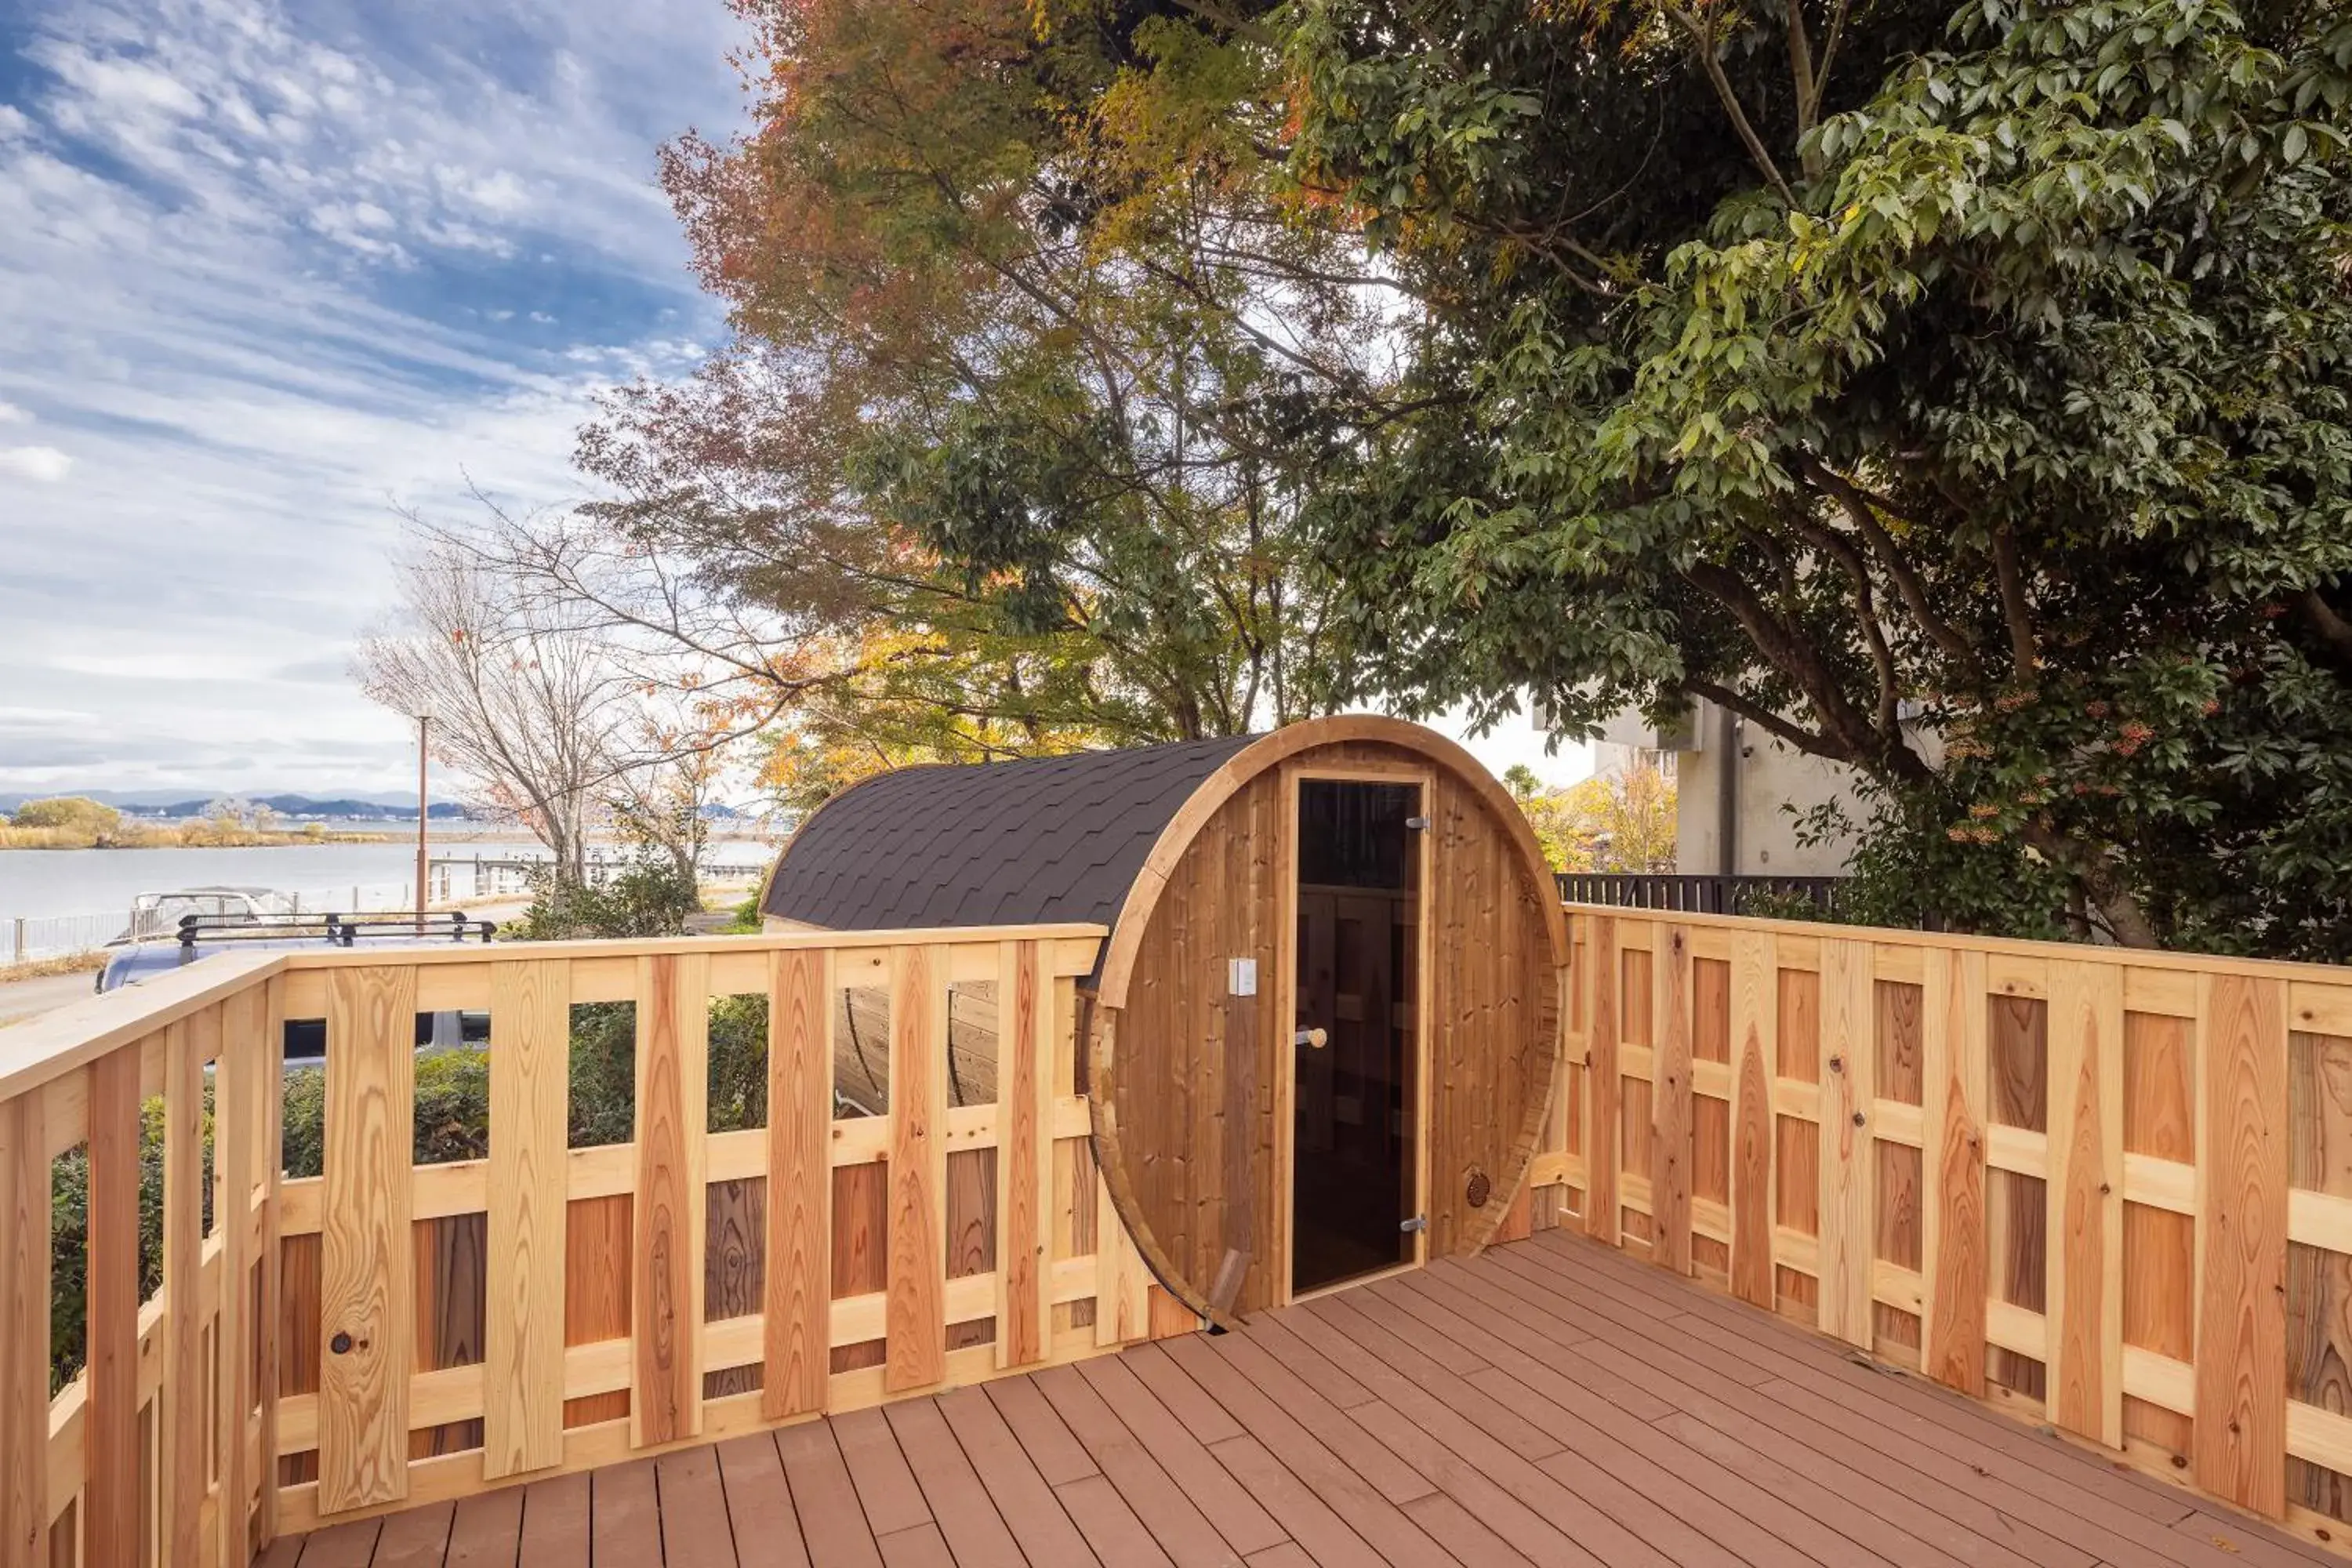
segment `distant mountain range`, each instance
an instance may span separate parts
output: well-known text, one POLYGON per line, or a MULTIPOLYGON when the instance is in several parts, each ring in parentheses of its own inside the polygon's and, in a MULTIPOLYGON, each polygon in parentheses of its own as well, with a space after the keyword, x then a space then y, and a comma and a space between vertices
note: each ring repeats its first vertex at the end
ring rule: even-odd
MULTIPOLYGON (((412 798, 406 802, 386 796, 359 795, 321 798, 289 793, 259 795, 241 792, 194 794, 184 791, 126 791, 54 789, 30 792, 0 792, 0 813, 12 812, 27 801, 68 796, 89 799, 135 816, 176 818, 202 816, 222 801, 247 807, 264 805, 283 817, 354 817, 376 820, 415 820, 417 811, 412 798)), ((460 820, 470 816, 468 808, 457 802, 435 801, 428 807, 432 820, 460 820)))
MULTIPOLYGON (((194 793, 182 790, 116 791, 90 789, 52 789, 30 792, 0 792, 0 816, 12 813, 27 801, 68 796, 89 799, 139 817, 189 818, 206 816, 215 805, 226 802, 243 807, 266 806, 284 818, 346 818, 414 822, 417 816, 414 799, 366 795, 319 798, 298 794, 194 793)), ((476 814, 464 804, 435 800, 428 807, 429 818, 436 822, 470 819, 476 814)), ((704 806, 705 818, 720 821, 745 819, 756 816, 719 803, 704 806)))

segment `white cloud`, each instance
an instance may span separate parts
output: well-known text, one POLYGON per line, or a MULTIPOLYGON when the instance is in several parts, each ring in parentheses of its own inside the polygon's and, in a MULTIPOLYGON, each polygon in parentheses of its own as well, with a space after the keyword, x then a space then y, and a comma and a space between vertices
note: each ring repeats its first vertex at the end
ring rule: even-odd
POLYGON ((10 475, 44 483, 58 483, 65 479, 73 466, 73 458, 57 447, 45 445, 0 448, 0 475, 10 475))
POLYGON ((0 54, 18 62, 0 107, 0 426, 38 419, 47 445, 1 447, 0 693, 0 789, 65 766, 89 787, 200 769, 225 787, 379 788, 404 776, 404 724, 366 704, 341 673, 355 637, 383 610, 400 506, 461 518, 469 481, 520 509, 572 499, 572 440, 594 393, 615 379, 683 363, 675 345, 716 319, 685 272, 683 242, 653 180, 655 143, 693 123, 724 123, 738 99, 725 55, 737 35, 723 5, 682 12, 614 0, 415 1, 397 7, 308 7, 274 0, 58 0, 0 11, 0 54), (521 333, 517 300, 544 301, 565 325, 521 333), (566 303, 582 279, 634 316, 566 303))

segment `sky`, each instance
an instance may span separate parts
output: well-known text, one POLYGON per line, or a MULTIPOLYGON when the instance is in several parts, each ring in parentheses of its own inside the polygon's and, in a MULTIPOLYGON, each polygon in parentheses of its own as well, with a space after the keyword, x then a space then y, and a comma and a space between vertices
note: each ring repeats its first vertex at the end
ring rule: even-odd
MULTIPOLYGON (((570 449, 597 390, 642 374, 678 374, 721 335, 719 310, 693 286, 678 226, 654 180, 656 148, 692 126, 718 138, 737 126, 744 101, 728 55, 740 27, 719 0, 404 0, 398 5, 253 0, 13 0, 0 6, 0 791, 78 787, 378 793, 401 790, 415 766, 407 722, 361 698, 347 671, 354 642, 385 615, 404 511, 462 521, 473 486, 521 510, 578 499, 570 449)), ((1550 758, 1524 718, 1473 746, 1498 771, 1517 760, 1564 782, 1585 771, 1580 748, 1550 758)))

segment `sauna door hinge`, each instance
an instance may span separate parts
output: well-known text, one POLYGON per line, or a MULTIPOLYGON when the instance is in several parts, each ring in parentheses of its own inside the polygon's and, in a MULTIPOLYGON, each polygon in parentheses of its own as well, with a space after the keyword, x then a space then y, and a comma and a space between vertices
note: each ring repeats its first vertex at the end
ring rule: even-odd
POLYGON ((1417 1215, 1401 1222, 1400 1230, 1403 1233, 1415 1233, 1423 1231, 1428 1227, 1425 1215, 1417 1215))
POLYGON ((1406 818, 1404 826, 1410 831, 1426 831, 1430 826, 1430 817, 1418 816, 1406 818))

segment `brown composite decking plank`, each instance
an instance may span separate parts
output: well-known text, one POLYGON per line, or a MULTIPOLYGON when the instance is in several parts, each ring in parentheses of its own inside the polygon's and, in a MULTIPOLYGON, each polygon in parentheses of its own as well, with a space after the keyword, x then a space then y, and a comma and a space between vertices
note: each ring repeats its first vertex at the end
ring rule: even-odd
POLYGON ((868 1524, 877 1539, 909 1530, 932 1520, 930 1510, 881 1408, 870 1408, 830 1418, 830 1424, 842 1458, 854 1482, 868 1524))
POLYGON ((1385 1301, 1356 1299, 1358 1291, 1326 1298, 1292 1311, 1285 1321, 1295 1321, 1301 1313, 1342 1333, 1365 1355, 1392 1373, 1401 1373, 1517 1458, 1532 1462, 1560 1452, 1563 1447, 1556 1436, 1467 1386, 1464 1380, 1486 1363, 1437 1336, 1430 1335, 1385 1301))
POLYGON ((301 1539, 299 1561, 323 1568, 368 1568, 383 1525, 381 1520, 372 1519, 326 1527, 301 1539))
MULTIPOLYGON (((1244 1427, 1235 1415, 1176 1367, 1156 1342, 1139 1345, 1122 1354, 1120 1360, 1199 1442, 1209 1447, 1243 1434, 1244 1427)), ((1243 1336, 1224 1335, 1219 1339, 1237 1339, 1243 1336)))
POLYGON ((1097 1472, 1056 1486, 1055 1490, 1072 1521, 1107 1568, 1173 1568, 1166 1552, 1108 1479, 1097 1472))
MULTIPOLYGON (((1603 1471, 1671 1510, 1740 1559, 1761 1568, 1798 1568, 1812 1563, 1830 1568, 1853 1558, 1860 1544, 1656 1432, 1644 1421, 1601 1400, 1455 1310, 1460 1304, 1440 1289, 1400 1290, 1391 1298, 1433 1333, 1482 1356, 1489 1364, 1468 1376, 1470 1383, 1560 1437, 1568 1451, 1541 1464, 1570 1486, 1590 1470, 1603 1471)), ((1906 1568, 1958 1568, 1949 1557, 1922 1547, 1893 1561, 1906 1568)))
POLYGON ((455 1506, 444 1568, 518 1568, 527 1489, 512 1486, 459 1500, 455 1506))
MULTIPOLYGON (((254 1560, 254 1568, 299 1568, 299 1561, 306 1542, 303 1536, 280 1536, 257 1553, 254 1560)), ((58 1537, 52 1535, 52 1562, 68 1563, 71 1560, 68 1549, 57 1544, 58 1537)))
POLYGON ((655 1464, 651 1458, 638 1458, 591 1471, 591 1526, 592 1559, 596 1568, 662 1568, 661 1521, 655 1464))
POLYGON ((451 1502, 425 1505, 385 1516, 370 1561, 379 1568, 442 1568, 450 1544, 454 1514, 451 1502))
MULTIPOLYGON (((1345 1413, 1354 1430, 1393 1456, 1413 1474, 1481 1520, 1527 1560, 1542 1564, 1590 1568, 1596 1559, 1552 1521, 1509 1493, 1476 1465, 1471 1464, 1378 1398, 1345 1413)), ((1254 1325, 1245 1343, 1225 1347, 1234 1335, 1216 1341, 1221 1352, 1246 1367, 1245 1352, 1263 1352, 1284 1368, 1296 1368, 1310 1358, 1322 1359, 1320 1350, 1263 1316, 1254 1325)), ((1415 1499, 1402 1505, 1407 1517, 1418 1520, 1415 1499)))
MULTIPOLYGON (((1573 1413, 1584 1392, 1534 1361, 1518 1356, 1525 1375, 1547 1381, 1558 1402, 1518 1398, 1526 1386, 1492 1364, 1488 1353, 1510 1357, 1510 1347, 1486 1334, 1475 1345, 1462 1342, 1480 1337, 1454 1322, 1440 1309, 1403 1293, 1423 1314, 1413 1318, 1399 1300, 1344 1303, 1361 1308, 1352 1319, 1338 1301, 1326 1316, 1367 1350, 1466 1416, 1471 1395, 1483 1396, 1532 1426, 1554 1434, 1559 1447, 1535 1467, 1681 1563, 1750 1563, 1750 1568, 1813 1568, 1817 1562, 1753 1522, 1745 1521, 1667 1468, 1620 1454, 1610 1439, 1573 1413), (1413 1366, 1411 1352, 1423 1344, 1449 1344, 1461 1353, 1440 1373, 1429 1363, 1413 1366), (1454 1327, 1461 1341, 1441 1332, 1442 1325, 1454 1327)), ((1527 1503, 1539 1500, 1522 1489, 1527 1503)))
MULTIPOLYGON (((2154 1511, 2117 1502, 2107 1483, 2124 1479, 2099 1463, 1964 1401, 1893 1373, 1854 1365, 1836 1351, 1818 1351, 1807 1336, 1747 1308, 1724 1315, 1696 1289, 1662 1297, 1656 1288, 1671 1280, 1643 1279, 1633 1264, 1621 1271, 1597 1252, 1591 1258, 1591 1276, 1655 1301, 1662 1310, 1704 1304, 1707 1312, 1684 1311, 1666 1320, 1695 1336, 1704 1335, 1776 1373, 1756 1391, 1830 1427, 1875 1426, 1884 1436, 1877 1440, 1916 1468, 1967 1487, 1966 1474, 1991 1483, 1977 1491, 2000 1511, 2096 1558, 2113 1554, 2213 1568, 2232 1561, 2226 1552, 2167 1529, 2189 1510, 2185 1500, 2154 1511)), ((1537 1246, 1572 1259, 1577 1255, 1539 1240, 1537 1246)), ((2136 1480, 2129 1490, 2131 1502, 2146 1505, 2136 1480)))
MULTIPOLYGON (((1402 1568, 1439 1568, 1453 1559, 1395 1505, 1400 1499, 1431 1494, 1436 1488, 1347 1416, 1329 1408, 1302 1384, 1283 1385, 1290 1375, 1251 1343, 1263 1328, 1211 1340, 1199 1337, 1168 1342, 1173 1372, 1190 1377, 1244 1422, 1257 1445, 1372 1547, 1381 1558, 1402 1568), (1283 1396, 1295 1394, 1301 1397, 1294 1407, 1283 1396)), ((1279 1487, 1272 1474, 1244 1475, 1254 1489, 1279 1487)), ((1249 1458, 1248 1450, 1218 1448, 1230 1467, 1249 1458)))
MULTIPOLYGON (((1193 1357, 1197 1375, 1214 1378, 1219 1363, 1233 1369, 1217 1385, 1223 1397, 1244 1416, 1260 1440, 1309 1480, 1328 1479, 1332 1486, 1326 1498, 1345 1511, 1375 1505, 1359 1496, 1364 1485, 1388 1502, 1399 1505, 1437 1490, 1435 1484, 1361 1428, 1346 1411, 1328 1404, 1296 1370, 1298 1363, 1278 1359, 1271 1348, 1286 1341, 1297 1348, 1298 1359, 1322 1359, 1276 1324, 1262 1322, 1246 1333, 1223 1335, 1205 1344, 1215 1359, 1193 1357)), ((1185 1371, 1171 1363, 1171 1373, 1182 1378, 1185 1371)))
MULTIPOLYGON (((2108 1472, 2084 1462, 2053 1438, 2038 1438, 1997 1415, 1978 1419, 1976 1405, 1889 1373, 1850 1367, 1841 1352, 1823 1352, 1818 1362, 1787 1354, 1785 1344, 1748 1337, 1717 1317, 1684 1311, 1667 1318, 1667 1324, 1774 1372, 1755 1392, 1831 1429, 1870 1432, 1874 1445, 1991 1504, 1994 1509, 2097 1560, 2112 1554, 2220 1568, 2226 1554, 2166 1531, 2166 1521, 2114 1502, 2097 1488, 2076 1486, 2079 1476, 2105 1482, 2108 1472), (1868 1383, 1847 1385, 1841 1373, 1854 1373, 1868 1383)), ((1637 1278, 1616 1283, 1666 1308, 1706 1300, 1699 1290, 1661 1299, 1654 1282, 1637 1278)), ((1607 1260, 1595 1255, 1587 1274, 1610 1285, 1607 1260)), ((1772 1338, 1802 1334, 1775 1323, 1772 1338)))
POLYGON ((719 1443, 716 1451, 736 1553, 741 1568, 808 1568, 809 1558, 773 1434, 757 1433, 719 1443))
MULTIPOLYGON (((1864 1399, 1894 1406, 1958 1441, 1970 1441, 2028 1464, 2063 1484, 2166 1525, 2179 1521, 2195 1507, 2189 1497, 2053 1439, 2040 1436, 2021 1424, 1949 1391, 1862 1362, 1804 1330, 1693 1287, 1660 1292, 1679 1283, 1632 1263, 1598 1256, 1592 1259, 1594 1276, 1636 1291, 1723 1331, 1772 1363, 1780 1377, 1818 1382, 1826 1394, 1860 1410, 1864 1399)), ((1538 1245, 1556 1257, 1573 1255, 1547 1238, 1538 1245)))
POLYGON ((775 1436, 812 1568, 879 1568, 882 1560, 848 1469, 835 1440, 833 1422, 821 1420, 779 1430, 775 1436))
POLYGON ((1416 1300, 1432 1299, 1444 1302, 1454 1318, 1483 1329, 1492 1340, 1511 1345, 1514 1354, 1542 1366, 1555 1377, 1580 1386, 1584 1397, 1599 1398, 1640 1421, 1654 1421, 1671 1413, 1671 1407, 1648 1388, 1598 1369, 1589 1358, 1575 1354, 1577 1348, 1591 1342, 1594 1336, 1585 1333, 1528 1334, 1517 1331, 1518 1325, 1497 1315, 1483 1298, 1472 1297, 1449 1278, 1423 1270, 1391 1282, 1395 1289, 1388 1299, 1410 1313, 1416 1300))
POLYGON ((582 1472, 530 1483, 525 1490, 518 1561, 530 1568, 587 1568, 591 1558, 591 1476, 582 1472))
POLYGON ((1466 1568, 1522 1568, 1529 1560, 1470 1513, 1457 1500, 1443 1492, 1433 1492, 1403 1505, 1403 1511, 1427 1534, 1466 1568))
MULTIPOLYGON (((1645 1335, 1629 1333, 1615 1339, 1593 1338, 1576 1351, 1648 1387, 1744 1453, 1771 1456, 1793 1475, 1809 1476, 1833 1511, 1850 1507, 1874 1514, 1963 1561, 1990 1568, 2089 1568, 2095 1556, 2023 1525, 1984 1500, 2001 1493, 1969 1471, 1937 1476, 1905 1463, 1899 1446, 1864 1442, 1850 1421, 1825 1427, 1758 1394, 1753 1385, 1645 1335)), ((1563 1291, 1557 1310, 1579 1310, 1575 1300, 1563 1291)), ((1685 1331, 1683 1349, 1702 1350, 1685 1331)))
POLYGON ((1248 1559, 1249 1568, 1316 1568, 1317 1560, 1300 1548, 1294 1540, 1251 1555, 1248 1559))
POLYGON ((1242 1559, 1181 1488, 1071 1368, 1064 1366, 1034 1374, 1032 1381, 1158 1542, 1181 1568, 1206 1568, 1238 1563, 1242 1559))
POLYGON ((889 1568, 956 1568, 956 1561, 935 1522, 928 1521, 877 1538, 883 1563, 889 1568))
POLYGON ((884 1411, 959 1568, 1023 1568, 1024 1556, 934 1400, 921 1399, 884 1406, 884 1411))
POLYGON ((2332 1568, 2340 1568, 2346 1559, 2315 1542, 2305 1542, 2252 1521, 2228 1518, 2202 1507, 2174 1526, 2176 1530, 2221 1543, 2244 1553, 2244 1561, 2254 1568, 2302 1568, 2305 1564, 2326 1564, 2332 1568))
MULTIPOLYGON (((1685 1560, 1632 1528, 1582 1488, 1571 1489, 1490 1436, 1485 1426, 1456 1409, 1457 1402, 1485 1412, 1494 1402, 1483 1394, 1468 1395, 1435 1378, 1447 1397, 1434 1394, 1403 1367, 1427 1376, 1426 1367, 1409 1348, 1358 1314, 1346 1313, 1328 1297, 1307 1310, 1294 1310, 1284 1317, 1301 1336, 1336 1361, 1349 1362, 1381 1400, 1357 1415, 1369 1426, 1381 1411, 1422 1431, 1612 1568, 1651 1568, 1685 1560)), ((1678 1547, 1696 1544, 1696 1533, 1665 1522, 1658 1531, 1678 1547)))
POLYGON ((1641 1343, 1681 1363, 1700 1367, 1715 1375, 1752 1387, 1770 1379, 1770 1374, 1736 1355, 1717 1350, 1710 1342, 1696 1341, 1685 1331, 1664 1328, 1664 1316, 1650 1306, 1630 1307, 1608 1292, 1591 1288, 1580 1276, 1561 1270, 1528 1246, 1500 1251, 1492 1256, 1493 1269, 1475 1268, 1456 1260, 1444 1260, 1432 1268, 1486 1299, 1508 1298, 1521 1308, 1572 1315, 1580 1325, 1593 1329, 1576 1348, 1641 1343))
POLYGON ((662 1558, 665 1568, 739 1568, 726 1494, 715 1449, 705 1445, 664 1454, 655 1462, 662 1558))
POLYGON ((1071 1564, 1077 1568, 1097 1561, 1055 1494, 986 1394, 974 1386, 939 1396, 938 1408, 1024 1554, 1034 1564, 1071 1564))
POLYGON ((1048 1483, 1056 1486, 1099 1474, 1099 1468, 1040 1393, 1032 1377, 996 1380, 982 1386, 985 1394, 1019 1441, 1027 1457, 1048 1483))
MULTIPOLYGON (((1406 1559, 1385 1556, 1374 1549, 1254 1436, 1244 1434, 1221 1442, 1212 1450, 1219 1463, 1281 1524, 1288 1544, 1300 1549, 1303 1558, 1323 1568, 1381 1568, 1384 1563, 1401 1568, 1406 1559)), ((1425 1542, 1431 1563, 1454 1568, 1454 1562, 1431 1543, 1425 1542)), ((1269 1548, 1249 1556, 1254 1564, 1274 1548, 1269 1548)))
POLYGON ((1155 1396, 1118 1357, 1104 1357, 1080 1363, 1076 1371, 1098 1401, 1135 1438, 1219 1531, 1233 1549, 1245 1558, 1290 1539, 1290 1535, 1249 1491, 1155 1396))

